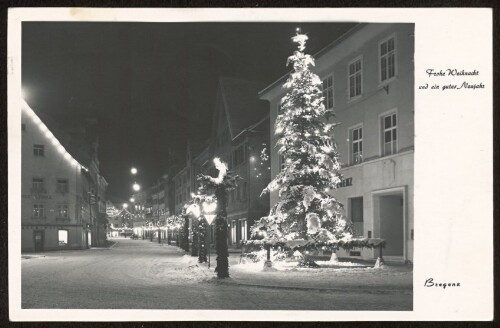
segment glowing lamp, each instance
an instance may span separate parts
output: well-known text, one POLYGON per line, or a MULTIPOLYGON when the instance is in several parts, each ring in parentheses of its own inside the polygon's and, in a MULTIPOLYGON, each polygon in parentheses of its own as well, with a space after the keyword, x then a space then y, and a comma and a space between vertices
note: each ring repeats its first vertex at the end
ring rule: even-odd
POLYGON ((209 225, 211 225, 216 216, 215 214, 205 214, 205 217, 209 225))
POLYGON ((136 183, 134 183, 133 186, 133 190, 135 191, 139 191, 140 189, 140 185, 136 183))
POLYGON ((134 167, 132 167, 131 170, 131 174, 135 174, 134 175, 137 173, 137 169, 134 167))

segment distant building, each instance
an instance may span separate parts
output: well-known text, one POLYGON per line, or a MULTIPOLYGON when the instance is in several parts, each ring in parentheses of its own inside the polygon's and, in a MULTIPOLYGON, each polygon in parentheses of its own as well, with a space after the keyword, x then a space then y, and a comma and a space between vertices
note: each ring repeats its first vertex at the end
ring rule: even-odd
MULTIPOLYGON (((228 199, 227 218, 229 226, 228 241, 230 245, 237 245, 240 241, 250 238, 249 229, 257 219, 268 214, 269 208, 269 196, 259 196, 270 180, 270 162, 261 159, 261 153, 269 148, 269 116, 266 103, 256 98, 262 84, 244 80, 231 78, 221 78, 217 89, 216 102, 212 125, 212 133, 209 151, 210 158, 218 157, 228 164, 231 171, 243 178, 236 189, 230 192, 228 199)), ((217 174, 212 168, 213 176, 217 174)), ((213 161, 209 166, 213 168, 213 161)))
MULTIPOLYGON (((335 138, 343 167, 341 171, 344 178, 339 188, 332 193, 345 206, 346 214, 353 224, 356 237, 373 237, 386 239, 387 245, 384 251, 384 258, 396 260, 413 260, 413 238, 414 218, 413 214, 414 138, 414 24, 358 24, 356 27, 315 55, 316 63, 314 70, 322 80, 326 107, 334 110, 336 114, 335 121, 342 123, 335 128, 335 138)), ((285 76, 260 92, 261 99, 269 100, 272 128, 276 119, 280 100, 286 92, 282 87, 285 76)), ((338 255, 371 259, 377 256, 373 250, 354 249, 349 251, 340 251, 338 255)), ((271 158, 271 173, 273 177, 279 172, 282 162, 273 146, 271 158)), ((270 129, 271 144, 276 144, 274 128, 270 129)), ((276 202, 278 196, 274 192, 271 196, 271 205, 276 202)))
POLYGON ((52 131, 56 128, 50 129, 29 106, 23 100, 22 107, 22 177, 21 185, 22 199, 21 217, 22 237, 21 247, 23 252, 70 249, 82 249, 102 244, 106 238, 105 234, 107 222, 105 208, 105 192, 107 185, 106 179, 99 175, 97 153, 91 151, 87 152, 75 146, 72 139, 58 130, 57 138, 52 131), (64 139, 63 144, 59 141, 64 139))
POLYGON ((171 188, 174 204, 173 214, 181 214, 184 205, 192 198, 191 194, 198 192, 199 185, 195 178, 200 174, 215 176, 219 173, 214 168, 213 158, 218 157, 227 164, 230 170, 242 178, 237 189, 228 194, 227 218, 229 227, 228 240, 229 245, 235 246, 242 240, 250 238, 249 230, 255 221, 269 212, 269 195, 259 196, 270 180, 270 160, 261 158, 262 151, 269 156, 269 116, 266 103, 256 98, 262 85, 254 82, 232 78, 221 78, 217 90, 215 108, 212 123, 212 135, 205 143, 193 145, 188 142, 186 154, 186 164, 179 169, 172 175, 171 188))

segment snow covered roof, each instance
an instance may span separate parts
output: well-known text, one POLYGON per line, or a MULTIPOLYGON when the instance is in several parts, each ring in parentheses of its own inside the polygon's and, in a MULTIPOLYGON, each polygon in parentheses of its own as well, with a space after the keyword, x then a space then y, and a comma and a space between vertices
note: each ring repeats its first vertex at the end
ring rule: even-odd
POLYGON ((43 122, 32 108, 27 104, 25 100, 22 100, 22 109, 37 125, 40 129, 45 135, 66 159, 73 165, 82 168, 86 171, 88 171, 87 164, 86 162, 82 160, 81 153, 74 149, 69 150, 68 142, 62 143, 60 140, 61 133, 58 132, 59 138, 54 135, 54 125, 50 130, 45 123, 46 117, 43 122))

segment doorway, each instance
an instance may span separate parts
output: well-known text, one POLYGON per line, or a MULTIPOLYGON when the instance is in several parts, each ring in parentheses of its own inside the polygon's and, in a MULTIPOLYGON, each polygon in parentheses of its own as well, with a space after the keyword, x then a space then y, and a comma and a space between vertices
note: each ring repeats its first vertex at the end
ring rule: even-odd
POLYGON ((381 191, 374 194, 374 218, 379 222, 379 232, 378 236, 386 241, 386 245, 383 251, 384 258, 391 260, 406 260, 406 242, 405 231, 406 227, 405 204, 405 193, 404 188, 397 188, 391 190, 381 191))
POLYGON ((33 232, 34 244, 34 251, 37 252, 43 252, 44 250, 44 231, 42 230, 36 230, 33 232))

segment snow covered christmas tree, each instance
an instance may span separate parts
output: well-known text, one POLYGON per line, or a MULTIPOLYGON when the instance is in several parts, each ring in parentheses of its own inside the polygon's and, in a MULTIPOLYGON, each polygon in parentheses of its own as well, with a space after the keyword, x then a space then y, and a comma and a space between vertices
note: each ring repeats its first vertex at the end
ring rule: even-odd
POLYGON ((352 236, 343 215, 343 205, 329 194, 341 182, 339 157, 333 137, 333 130, 336 124, 330 121, 334 113, 325 108, 321 87, 322 81, 310 69, 314 64, 314 59, 304 52, 307 36, 298 30, 292 41, 298 44, 298 49, 287 59, 287 65, 292 64, 293 70, 283 87, 289 91, 281 100, 280 108, 275 125, 275 134, 279 137, 276 146, 283 161, 282 169, 264 190, 263 193, 278 190, 279 199, 270 212, 269 216, 261 218, 252 228, 252 235, 261 237, 264 244, 284 243, 293 249, 304 251, 348 241, 352 236))

